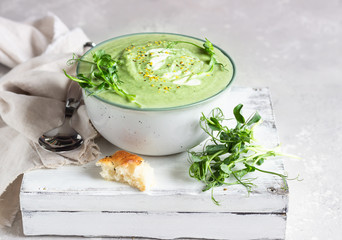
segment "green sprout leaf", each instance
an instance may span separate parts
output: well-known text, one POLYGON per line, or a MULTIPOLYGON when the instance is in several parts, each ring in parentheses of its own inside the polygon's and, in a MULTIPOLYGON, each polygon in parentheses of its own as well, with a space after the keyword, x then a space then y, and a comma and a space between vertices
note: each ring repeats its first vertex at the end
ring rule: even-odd
POLYGON ((239 123, 243 124, 245 123, 245 119, 244 118, 241 114, 242 113, 240 113, 243 106, 243 104, 239 104, 234 108, 233 112, 236 119, 239 123))
POLYGON ((261 119, 261 117, 258 112, 254 112, 256 113, 249 119, 251 120, 248 120, 247 124, 248 126, 259 122, 261 119))

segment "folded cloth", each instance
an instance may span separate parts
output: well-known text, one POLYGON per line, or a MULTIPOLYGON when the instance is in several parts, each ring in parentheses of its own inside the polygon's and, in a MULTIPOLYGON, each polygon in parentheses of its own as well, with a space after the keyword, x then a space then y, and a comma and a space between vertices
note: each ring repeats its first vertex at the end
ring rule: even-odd
POLYGON ((19 194, 21 174, 30 170, 41 168, 54 168, 68 164, 83 164, 96 159, 99 154, 99 148, 94 142, 97 133, 92 126, 86 113, 84 105, 80 106, 71 120, 73 128, 80 133, 84 140, 82 147, 76 150, 60 154, 48 152, 38 145, 38 138, 45 132, 61 125, 64 119, 64 114, 66 93, 70 80, 66 78, 62 70, 63 68, 70 74, 74 74, 75 68, 66 65, 67 60, 71 58, 73 53, 82 54, 83 44, 89 41, 81 29, 69 30, 54 14, 49 14, 43 18, 29 22, 21 23, 14 22, 0 17, 0 63, 13 69, 0 79, 0 221, 1 226, 10 226, 19 208, 19 194))

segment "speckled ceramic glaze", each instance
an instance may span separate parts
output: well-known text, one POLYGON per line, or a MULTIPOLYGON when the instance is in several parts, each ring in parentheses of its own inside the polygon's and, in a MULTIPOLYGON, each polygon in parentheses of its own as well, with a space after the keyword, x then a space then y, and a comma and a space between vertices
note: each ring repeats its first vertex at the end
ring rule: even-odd
POLYGON ((128 109, 116 106, 105 102, 93 96, 84 96, 88 114, 94 126, 102 136, 115 145, 125 150, 146 155, 168 155, 184 151, 198 144, 207 137, 199 127, 199 120, 202 112, 207 114, 215 107, 220 106, 221 100, 228 92, 227 90, 213 99, 187 107, 161 111, 155 110, 147 110, 149 111, 128 109))
POLYGON ((234 78, 235 68, 233 62, 225 52, 220 49, 232 63, 234 74, 233 72, 232 79, 226 87, 216 94, 208 98, 195 103, 181 106, 166 108, 142 108, 125 106, 110 102, 94 95, 90 96, 85 90, 83 93, 84 99, 88 114, 94 126, 103 137, 113 144, 125 150, 136 153, 146 155, 167 155, 182 152, 202 142, 207 136, 199 126, 199 120, 202 113, 209 114, 212 109, 216 107, 220 107, 228 93, 234 78))

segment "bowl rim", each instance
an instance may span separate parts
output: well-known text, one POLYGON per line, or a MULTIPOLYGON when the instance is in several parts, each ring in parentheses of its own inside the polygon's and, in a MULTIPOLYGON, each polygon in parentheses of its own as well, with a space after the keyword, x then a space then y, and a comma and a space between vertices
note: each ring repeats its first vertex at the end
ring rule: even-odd
MULTIPOLYGON (((112 102, 109 101, 96 95, 90 95, 92 92, 87 89, 84 89, 86 97, 94 97, 99 100, 103 102, 116 107, 130 110, 147 112, 152 111, 165 111, 183 109, 199 105, 212 99, 229 89, 235 80, 236 67, 232 59, 229 54, 228 54, 223 50, 219 47, 213 44, 214 47, 221 51, 223 55, 227 57, 231 63, 233 72, 230 80, 226 86, 218 92, 204 99, 192 103, 176 106, 171 107, 151 108, 140 108, 137 106, 132 106, 124 105, 112 102)), ((116 37, 110 38, 99 43, 94 47, 85 52, 81 57, 81 59, 96 48, 114 40, 126 37, 138 35, 153 34, 161 34, 181 36, 190 38, 201 41, 201 42, 205 42, 205 40, 195 37, 187 35, 177 33, 161 32, 141 32, 137 33, 134 33, 122 35, 116 37)), ((76 74, 78 74, 79 68, 79 62, 76 68, 76 74)))

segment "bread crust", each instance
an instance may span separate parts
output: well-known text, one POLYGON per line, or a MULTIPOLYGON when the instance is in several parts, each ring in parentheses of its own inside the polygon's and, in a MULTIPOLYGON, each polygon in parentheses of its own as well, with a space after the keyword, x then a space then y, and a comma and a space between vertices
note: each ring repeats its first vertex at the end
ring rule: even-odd
POLYGON ((143 163, 144 159, 137 155, 127 152, 123 150, 120 150, 116 152, 111 156, 108 156, 104 158, 99 160, 98 162, 102 163, 106 163, 105 164, 110 162, 114 164, 113 165, 117 166, 121 165, 125 165, 132 164, 139 165, 143 163))

